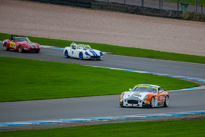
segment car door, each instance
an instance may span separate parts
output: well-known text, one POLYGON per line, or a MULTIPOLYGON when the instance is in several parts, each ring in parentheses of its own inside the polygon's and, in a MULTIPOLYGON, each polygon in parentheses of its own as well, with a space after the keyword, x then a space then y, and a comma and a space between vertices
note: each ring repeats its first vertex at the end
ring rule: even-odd
POLYGON ((74 57, 76 57, 75 52, 76 54, 76 47, 72 46, 71 45, 69 52, 69 56, 74 57))
POLYGON ((9 48, 12 49, 14 49, 15 44, 13 40, 11 41, 10 39, 7 43, 9 48))
POLYGON ((159 105, 163 105, 163 103, 165 99, 163 92, 164 94, 164 92, 162 88, 160 86, 158 89, 158 103, 159 105))

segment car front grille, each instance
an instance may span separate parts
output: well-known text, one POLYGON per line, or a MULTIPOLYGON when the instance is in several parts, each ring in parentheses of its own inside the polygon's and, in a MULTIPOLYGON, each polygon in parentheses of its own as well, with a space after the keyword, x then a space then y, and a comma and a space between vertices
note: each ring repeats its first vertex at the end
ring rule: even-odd
POLYGON ((30 49, 30 51, 39 51, 39 49, 30 49))
POLYGON ((134 100, 128 100, 128 103, 131 104, 138 104, 138 101, 134 100))
POLYGON ((91 58, 96 59, 100 59, 100 56, 91 56, 91 58))

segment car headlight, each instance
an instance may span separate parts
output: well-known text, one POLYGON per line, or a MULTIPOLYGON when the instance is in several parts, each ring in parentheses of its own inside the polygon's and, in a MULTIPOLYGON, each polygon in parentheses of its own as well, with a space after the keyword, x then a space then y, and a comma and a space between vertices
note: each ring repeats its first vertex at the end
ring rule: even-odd
POLYGON ((85 52, 86 55, 90 56, 88 52, 85 52))
POLYGON ((120 96, 120 101, 122 101, 125 93, 124 91, 120 96))
POLYGON ((104 53, 100 52, 100 56, 103 56, 103 54, 104 53))
POLYGON ((149 97, 147 96, 144 97, 145 99, 149 97))

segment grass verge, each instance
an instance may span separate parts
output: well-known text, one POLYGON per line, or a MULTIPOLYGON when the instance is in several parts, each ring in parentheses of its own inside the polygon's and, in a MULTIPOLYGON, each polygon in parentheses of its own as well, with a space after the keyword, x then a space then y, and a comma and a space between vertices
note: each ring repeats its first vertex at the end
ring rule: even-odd
POLYGON ((0 79, 1 87, 0 98, 0 102, 16 101, 35 100, 46 99, 67 98, 78 97, 91 96, 108 95, 119 94, 124 91, 126 91, 137 84, 141 84, 144 83, 160 85, 164 90, 179 89, 191 87, 198 86, 198 84, 173 78, 156 76, 147 74, 142 74, 133 72, 129 72, 118 70, 111 70, 102 68, 98 68, 74 64, 54 62, 41 61, 25 59, 14 58, 6 57, 0 57, 0 79))
POLYGON ((205 135, 205 119, 193 119, 192 120, 188 120, 166 121, 155 121, 141 122, 119 123, 110 124, 96 125, 88 126, 68 127, 62 128, 48 129, 28 130, 8 131, 0 132, 1 137, 2 136, 11 137, 15 136, 16 137, 48 137, 52 136, 59 137, 68 137, 66 136, 75 137, 81 136, 86 137, 108 137, 106 136, 115 137, 121 137, 119 136, 128 137, 135 136, 139 137, 150 136, 165 137, 163 136, 170 137, 174 137, 172 136, 179 137, 183 136, 190 137, 201 137, 205 135))
MULTIPOLYGON (((92 43, 84 42, 78 42, 76 43, 80 43, 89 44, 93 49, 97 49, 105 52, 109 52, 112 54, 128 56, 139 57, 156 59, 169 60, 187 62, 200 63, 205 64, 205 56, 199 56, 182 54, 166 52, 157 51, 144 49, 128 47, 124 47, 111 45, 105 44, 92 43)), ((38 43, 42 45, 47 45, 61 47, 65 47, 70 45, 73 41, 61 40, 56 39, 52 39, 33 37, 29 37, 30 40, 34 42, 38 43)), ((0 40, 9 39, 11 34, 0 33, 0 40)))

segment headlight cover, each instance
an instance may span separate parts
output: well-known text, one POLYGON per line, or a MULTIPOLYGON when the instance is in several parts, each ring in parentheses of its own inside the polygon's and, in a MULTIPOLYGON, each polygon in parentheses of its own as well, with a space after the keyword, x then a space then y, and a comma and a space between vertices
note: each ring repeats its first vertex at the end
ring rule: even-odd
POLYGON ((90 56, 88 52, 85 52, 86 55, 90 56))
POLYGON ((103 56, 103 54, 104 53, 100 52, 100 56, 103 56))
POLYGON ((120 101, 122 101, 125 93, 124 91, 120 96, 120 101))

